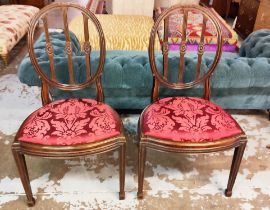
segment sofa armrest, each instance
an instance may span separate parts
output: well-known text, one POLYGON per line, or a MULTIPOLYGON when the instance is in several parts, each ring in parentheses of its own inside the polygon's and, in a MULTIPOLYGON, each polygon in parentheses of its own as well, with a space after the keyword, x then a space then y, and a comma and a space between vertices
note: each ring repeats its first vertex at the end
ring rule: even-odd
POLYGON ((241 45, 239 55, 242 57, 250 57, 248 58, 263 57, 270 58, 270 30, 268 29, 261 29, 263 30, 259 30, 252 33, 245 39, 241 45))

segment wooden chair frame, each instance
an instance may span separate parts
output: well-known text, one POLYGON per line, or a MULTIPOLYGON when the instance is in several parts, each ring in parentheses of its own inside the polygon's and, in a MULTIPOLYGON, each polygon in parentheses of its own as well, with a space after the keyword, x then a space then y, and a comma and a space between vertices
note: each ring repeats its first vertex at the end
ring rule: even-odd
MULTIPOLYGON (((101 103, 104 99, 101 81, 101 75, 103 70, 105 59, 105 41, 102 29, 95 15, 79 5, 71 3, 54 3, 45 7, 38 13, 34 17, 30 25, 28 36, 29 55, 34 66, 42 81, 42 86, 41 93, 43 105, 45 105, 51 102, 49 94, 49 86, 56 87, 63 90, 80 90, 94 83, 96 84, 97 90, 97 101, 101 103), (50 11, 54 10, 59 9, 63 11, 63 13, 66 41, 66 51, 68 58, 68 68, 70 79, 70 84, 63 84, 57 81, 54 67, 53 48, 50 42, 46 14, 50 11), (75 84, 73 77, 72 56, 72 52, 67 21, 67 10, 70 8, 74 8, 80 10, 84 17, 85 37, 85 43, 83 48, 86 58, 86 68, 88 71, 86 81, 80 84, 75 84), (49 57, 51 73, 51 78, 47 77, 42 70, 35 56, 33 45, 34 45, 34 33, 37 22, 41 18, 42 18, 45 30, 46 40, 46 51, 49 57), (90 58, 91 46, 89 42, 88 19, 92 20, 97 29, 100 37, 100 61, 98 69, 93 77, 91 77, 90 66, 90 58)), ((32 206, 36 203, 32 193, 25 159, 25 155, 36 156, 46 158, 60 159, 71 158, 88 155, 104 153, 114 150, 119 150, 119 178, 120 186, 119 199, 124 199, 125 197, 124 187, 125 179, 125 164, 126 140, 122 123, 121 124, 121 132, 119 136, 92 143, 63 146, 52 146, 36 144, 21 141, 17 138, 21 128, 19 130, 12 145, 12 151, 27 198, 27 202, 28 206, 32 206)))
POLYGON ((9 54, 10 53, 6 54, 0 54, 0 56, 2 59, 5 67, 7 67, 9 63, 9 56, 10 58, 9 54))
MULTIPOLYGON (((149 58, 154 80, 152 94, 152 102, 158 101, 159 90, 160 84, 172 89, 185 89, 193 87, 201 83, 204 83, 204 93, 203 98, 209 100, 210 96, 210 79, 220 59, 222 50, 222 41, 221 30, 216 18, 207 12, 207 10, 200 6, 190 5, 184 6, 176 5, 164 11, 157 19, 151 31, 149 45, 149 58), (192 82, 186 83, 183 82, 184 64, 184 57, 186 50, 186 36, 184 32, 183 35, 180 49, 179 78, 177 83, 172 83, 167 80, 168 70, 168 50, 169 52, 168 43, 168 16, 176 11, 180 11, 184 14, 182 31, 186 31, 188 11, 195 10, 203 14, 203 24, 201 38, 201 42, 199 46, 198 59, 198 64, 196 68, 196 74, 195 78, 192 82), (199 67, 202 61, 204 33, 206 22, 206 17, 213 24, 216 29, 217 33, 218 47, 214 61, 206 74, 202 77, 200 76, 199 67), (162 50, 163 56, 163 75, 160 75, 156 65, 154 43, 159 25, 164 19, 164 37, 162 50)), ((198 143, 192 142, 177 142, 160 139, 144 135, 141 131, 143 127, 142 122, 142 117, 145 111, 148 107, 142 112, 138 125, 139 150, 138 153, 138 191, 137 196, 140 200, 143 198, 143 184, 147 149, 151 149, 163 152, 186 153, 208 153, 222 151, 235 148, 228 181, 227 188, 225 191, 226 196, 232 196, 232 190, 247 142, 247 138, 243 130, 241 134, 229 138, 225 138, 212 142, 202 142, 198 143)))

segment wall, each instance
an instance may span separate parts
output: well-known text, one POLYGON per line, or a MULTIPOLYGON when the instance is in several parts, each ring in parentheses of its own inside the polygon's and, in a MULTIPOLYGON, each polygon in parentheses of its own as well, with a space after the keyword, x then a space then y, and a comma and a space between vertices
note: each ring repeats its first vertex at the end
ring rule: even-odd
POLYGON ((155 7, 169 7, 175 4, 181 3, 182 4, 198 4, 199 2, 199 0, 155 0, 155 7))

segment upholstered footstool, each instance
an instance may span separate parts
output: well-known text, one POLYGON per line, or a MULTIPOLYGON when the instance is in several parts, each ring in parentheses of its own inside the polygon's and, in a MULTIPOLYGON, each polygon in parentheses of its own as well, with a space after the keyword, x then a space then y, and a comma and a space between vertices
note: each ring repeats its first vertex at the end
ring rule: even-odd
POLYGON ((9 60, 9 54, 12 49, 20 40, 26 33, 28 29, 30 20, 39 10, 38 8, 32 6, 22 5, 2 5, 0 8, 0 56, 3 60, 6 66, 8 64, 9 60))

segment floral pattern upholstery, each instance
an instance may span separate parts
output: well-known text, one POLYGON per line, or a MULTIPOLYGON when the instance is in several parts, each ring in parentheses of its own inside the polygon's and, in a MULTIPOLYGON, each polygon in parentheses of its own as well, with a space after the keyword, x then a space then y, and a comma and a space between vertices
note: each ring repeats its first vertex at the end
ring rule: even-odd
POLYGON ((205 142, 209 141, 211 142, 243 133, 243 131, 234 119, 220 107, 209 101, 204 99, 188 97, 171 97, 162 99, 152 104, 143 112, 142 119, 142 131, 144 135, 151 137, 174 141, 185 142, 205 142))
POLYGON ((119 135, 121 127, 121 122, 116 112, 106 104, 90 99, 66 99, 53 102, 39 109, 30 115, 21 127, 18 133, 18 140, 33 143, 47 145, 70 145, 93 142, 107 139, 119 135))
POLYGON ((28 29, 31 18, 40 10, 37 8, 32 6, 22 5, 2 5, 0 8, 0 54, 6 55, 18 42, 26 33, 28 29))

